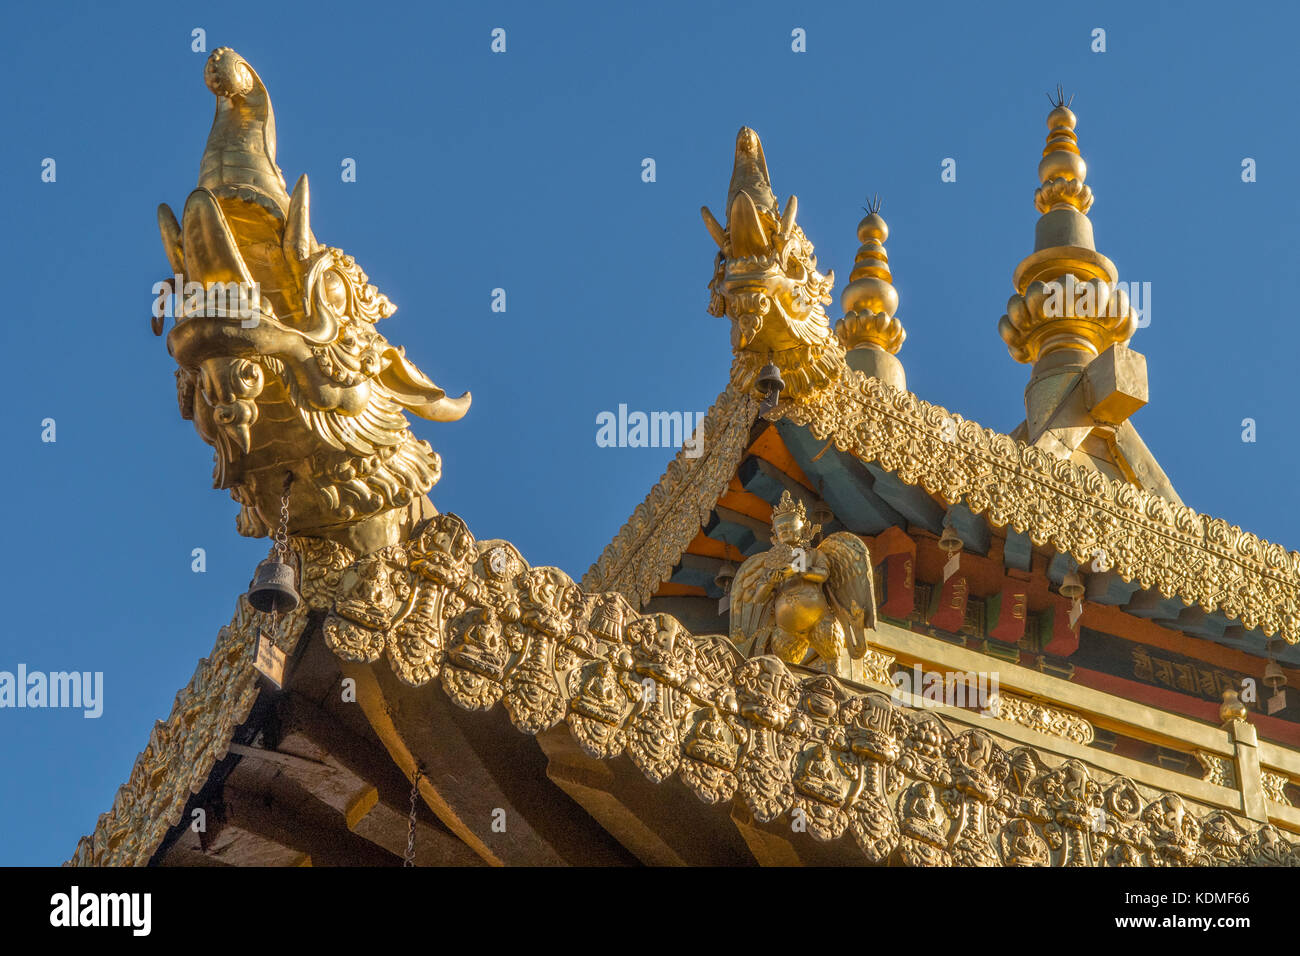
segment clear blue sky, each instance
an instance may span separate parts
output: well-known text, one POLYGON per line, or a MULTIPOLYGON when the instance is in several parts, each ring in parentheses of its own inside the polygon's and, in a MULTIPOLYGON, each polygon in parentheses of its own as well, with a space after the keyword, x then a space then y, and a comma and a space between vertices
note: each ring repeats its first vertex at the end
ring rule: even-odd
POLYGON ((435 505, 463 516, 480 537, 508 537, 533 561, 581 575, 661 474, 670 450, 597 448, 595 416, 603 410, 705 410, 728 380, 728 323, 705 313, 714 249, 697 211, 706 202, 721 216, 738 126, 760 132, 777 195, 798 194, 801 223, 841 288, 851 268, 864 196, 880 191, 892 234, 887 245, 908 338, 900 355, 915 393, 1002 431, 1021 421, 1027 369, 1011 361, 996 331, 1017 262, 1032 249, 1037 161, 1045 138, 1046 92, 1060 82, 1074 95, 1099 247, 1129 280, 1152 282, 1152 322, 1131 343, 1148 357, 1152 403, 1133 420, 1188 504, 1291 547, 1300 547, 1294 492, 1297 329, 1285 289, 1296 287, 1297 19, 1294 6, 1086 3, 1058 12, 1039 4, 726 3, 419 5, 146 2, 122 11, 110 4, 23 4, 9 9, 0 41, 4 295, 3 613, 0 669, 104 671, 106 708, 98 721, 67 711, 0 710, 0 863, 61 863, 109 805, 151 730, 212 644, 267 545, 235 534, 235 504, 210 487, 211 451, 177 413, 172 361, 149 329, 152 284, 169 273, 155 227, 156 203, 180 207, 193 184, 214 108, 190 30, 246 56, 271 90, 286 180, 310 174, 315 235, 352 253, 399 309, 381 330, 449 392, 473 389, 474 407, 459 424, 414 423, 445 459, 435 505), (492 28, 507 29, 507 54, 489 52, 492 28), (489 311, 492 288, 507 289, 507 313, 489 311), (944 157, 958 160, 957 183, 939 181, 944 157), (1258 161, 1258 183, 1241 182, 1242 158, 1258 161), (1105 54, 1089 51, 1093 27, 1107 30, 1105 54), (340 182, 342 158, 357 160, 357 182, 340 182), (793 28, 807 30, 807 53, 790 52, 793 28), (57 160, 57 182, 41 183, 42 158, 57 160), (656 159, 657 183, 641 182, 642 158, 656 159), (1244 417, 1257 420, 1257 443, 1240 441, 1244 417), (44 418, 57 420, 57 443, 40 442, 44 418), (207 573, 191 572, 193 548, 206 548, 207 573))

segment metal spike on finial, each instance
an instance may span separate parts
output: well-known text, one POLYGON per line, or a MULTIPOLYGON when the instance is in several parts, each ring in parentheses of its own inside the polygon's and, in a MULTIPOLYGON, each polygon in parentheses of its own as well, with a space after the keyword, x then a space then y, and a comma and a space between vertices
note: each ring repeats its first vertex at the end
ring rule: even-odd
POLYGON ((905 371, 895 356, 905 339, 905 331, 895 315, 898 305, 898 294, 893 284, 885 244, 890 231, 880 212, 884 203, 879 193, 872 193, 863 209, 866 215, 858 225, 857 234, 860 244, 848 284, 841 293, 841 304, 846 314, 836 327, 836 333, 849 355, 849 366, 899 389, 906 389, 905 371))
POLYGON ((1071 94, 1068 100, 1066 100, 1062 85, 1058 83, 1056 87, 1056 92, 1054 97, 1051 93, 1046 94, 1051 104, 1056 108, 1064 107, 1068 109, 1072 103, 1075 94, 1071 94))

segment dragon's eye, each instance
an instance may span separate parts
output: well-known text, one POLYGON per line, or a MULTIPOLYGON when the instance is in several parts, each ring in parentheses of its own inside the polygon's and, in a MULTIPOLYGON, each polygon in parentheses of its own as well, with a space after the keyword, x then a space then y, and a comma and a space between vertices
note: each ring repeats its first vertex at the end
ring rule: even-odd
POLYGON ((322 294, 325 300, 335 311, 342 313, 346 311, 347 301, 347 292, 345 280, 333 268, 324 272, 321 279, 322 294))

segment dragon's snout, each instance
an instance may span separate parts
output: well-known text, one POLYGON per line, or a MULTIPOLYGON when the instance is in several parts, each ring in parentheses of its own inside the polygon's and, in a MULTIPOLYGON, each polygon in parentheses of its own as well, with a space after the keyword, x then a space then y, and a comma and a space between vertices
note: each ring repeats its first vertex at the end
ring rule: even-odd
POLYGON ((205 360, 200 367, 201 394, 211 409, 212 419, 243 453, 247 454, 251 446, 251 429, 258 417, 256 398, 261 394, 265 383, 263 371, 258 363, 243 358, 219 358, 205 360))

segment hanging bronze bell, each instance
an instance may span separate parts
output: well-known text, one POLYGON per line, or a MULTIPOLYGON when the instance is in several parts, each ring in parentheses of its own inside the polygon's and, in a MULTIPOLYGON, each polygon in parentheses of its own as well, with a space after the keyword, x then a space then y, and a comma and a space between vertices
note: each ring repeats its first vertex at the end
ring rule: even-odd
POLYGON ((272 556, 263 560, 257 567, 247 595, 249 602, 257 611, 284 613, 291 611, 300 604, 300 597, 295 586, 295 572, 293 566, 276 556, 272 556))
POLYGON ((938 547, 943 551, 949 554, 959 552, 964 548, 964 543, 956 531, 950 523, 943 526, 942 534, 938 542, 938 547))
POLYGON ((760 370, 756 383, 758 389, 763 396, 759 411, 760 415, 765 415, 774 409, 785 386, 780 370, 774 363, 768 362, 760 370))
POLYGON ((1286 678, 1285 673, 1277 661, 1270 659, 1265 667, 1263 679, 1266 686, 1276 692, 1286 685, 1286 678))

